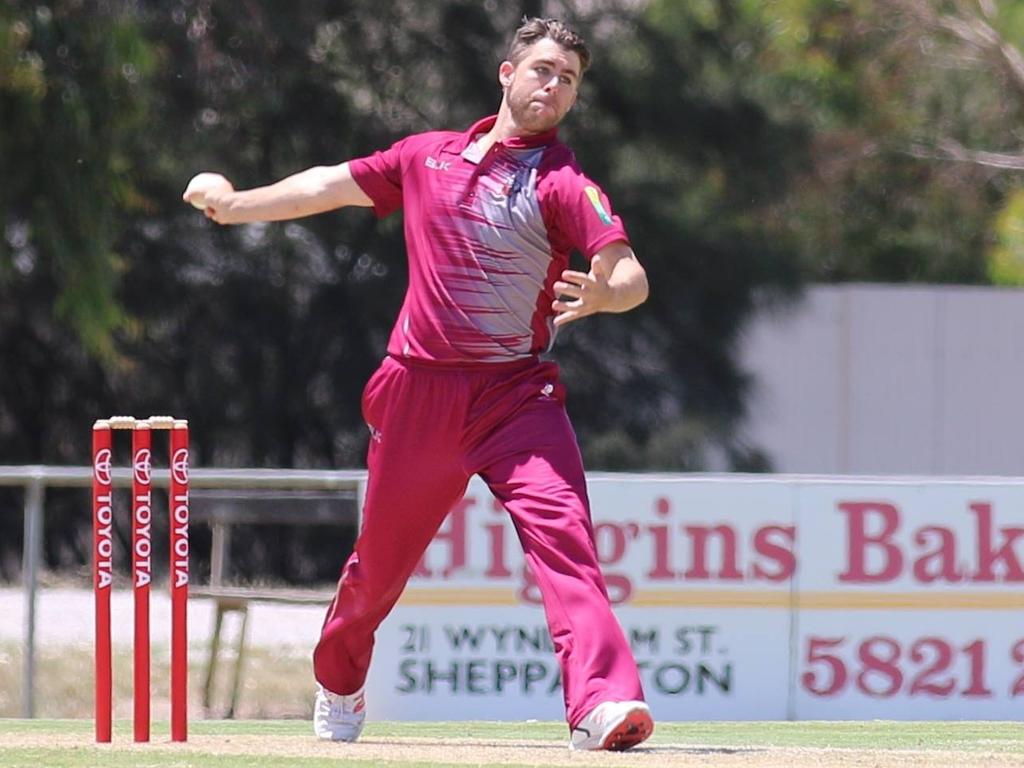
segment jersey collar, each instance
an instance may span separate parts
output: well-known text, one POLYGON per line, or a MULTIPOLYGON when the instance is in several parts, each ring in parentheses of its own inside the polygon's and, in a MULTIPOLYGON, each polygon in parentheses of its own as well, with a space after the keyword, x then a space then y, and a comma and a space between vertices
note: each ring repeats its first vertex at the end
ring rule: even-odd
MULTIPOLYGON (((557 126, 543 133, 527 136, 514 136, 508 138, 498 143, 510 149, 526 149, 549 145, 555 143, 558 139, 557 126)), ((482 118, 475 123, 463 135, 462 149, 465 150, 479 134, 486 133, 493 127, 497 119, 497 114, 482 118)))

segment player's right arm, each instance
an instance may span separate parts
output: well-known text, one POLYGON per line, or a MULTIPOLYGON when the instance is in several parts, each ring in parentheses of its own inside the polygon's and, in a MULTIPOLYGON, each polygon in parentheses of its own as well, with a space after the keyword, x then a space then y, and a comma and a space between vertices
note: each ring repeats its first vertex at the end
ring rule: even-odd
POLYGON ((265 221, 278 221, 300 218, 347 206, 369 207, 374 203, 363 191, 354 179, 347 162, 334 166, 316 166, 289 176, 273 184, 246 190, 235 190, 231 182, 220 174, 205 173, 194 177, 183 194, 183 200, 198 207, 205 205, 205 215, 220 224, 235 224, 265 221))

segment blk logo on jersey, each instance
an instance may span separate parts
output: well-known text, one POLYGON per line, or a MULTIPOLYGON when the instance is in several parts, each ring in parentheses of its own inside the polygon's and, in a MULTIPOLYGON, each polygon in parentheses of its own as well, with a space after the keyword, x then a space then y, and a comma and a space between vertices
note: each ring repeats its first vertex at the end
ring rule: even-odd
POLYGON ((425 166, 433 170, 445 171, 449 170, 451 166, 451 162, 447 161, 441 161, 437 160, 431 156, 428 156, 425 161, 425 166))

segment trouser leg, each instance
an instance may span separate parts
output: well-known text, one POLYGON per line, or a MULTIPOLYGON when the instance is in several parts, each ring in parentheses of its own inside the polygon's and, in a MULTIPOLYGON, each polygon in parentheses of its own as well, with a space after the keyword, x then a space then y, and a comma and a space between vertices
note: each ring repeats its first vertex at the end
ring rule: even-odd
POLYGON ((637 667, 624 633, 612 611, 597 560, 583 470, 575 436, 561 403, 553 399, 538 399, 525 405, 478 448, 478 455, 488 459, 480 473, 495 496, 505 505, 516 527, 527 562, 540 589, 549 628, 561 668, 567 719, 572 727, 596 705, 607 700, 643 700, 637 667))
POLYGON ((461 419, 456 413, 459 399, 433 382, 412 384, 416 374, 391 363, 371 380, 363 408, 373 434, 368 459, 369 474, 359 536, 341 575, 334 600, 328 610, 314 657, 314 676, 327 690, 344 695, 358 690, 365 681, 370 662, 375 631, 393 607, 417 563, 450 509, 463 496, 468 478, 451 443, 457 440, 461 419))

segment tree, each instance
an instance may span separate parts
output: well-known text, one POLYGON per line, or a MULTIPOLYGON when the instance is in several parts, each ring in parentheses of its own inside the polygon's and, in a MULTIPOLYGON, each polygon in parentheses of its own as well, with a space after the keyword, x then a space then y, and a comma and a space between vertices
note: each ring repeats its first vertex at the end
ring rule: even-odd
MULTIPOLYGON (((198 463, 350 466, 362 463, 366 441, 358 406, 362 384, 379 359, 406 281, 400 221, 375 222, 363 212, 344 212, 281 225, 220 229, 179 204, 180 189, 195 169, 220 170, 247 187, 314 165, 368 153, 413 130, 464 126, 494 108, 500 95, 494 72, 520 14, 542 11, 539 3, 490 7, 466 0, 424 6, 410 1, 290 4, 279 0, 225 4, 180 2, 150 6, 108 0, 97 14, 77 3, 15 4, 6 18, 21 31, 19 60, 38 61, 37 106, 24 95, 11 108, 19 121, 3 140, 20 143, 12 158, 47 155, 51 177, 75 181, 54 189, 20 163, 9 201, 37 200, 38 214, 10 201, 3 206, 20 252, 11 258, 6 286, 26 326, 6 325, 6 359, 17 360, 20 383, 2 398, 18 427, 0 431, 6 455, 25 461, 82 461, 86 454, 85 412, 185 413, 194 421, 198 463), (35 270, 34 294, 14 278, 32 254, 47 254, 47 271, 35 270), (41 328, 50 328, 34 365, 22 346, 41 328), (67 308, 50 318, 37 317, 49 303, 67 308), (49 146, 51 122, 60 124, 59 147, 49 146), (62 402, 55 391, 75 392, 62 402)), ((743 411, 744 376, 732 359, 736 336, 754 307, 784 295, 796 284, 796 266, 783 249, 761 239, 757 227, 801 155, 799 125, 776 120, 728 78, 743 74, 723 41, 739 33, 736 21, 723 16, 716 27, 666 2, 638 11, 620 2, 562 8, 592 42, 599 64, 586 79, 582 103, 564 131, 588 171, 607 185, 661 291, 636 315, 588 320, 563 335, 558 350, 573 396, 569 403, 593 467, 763 466, 763 459, 734 435, 743 411)))
POLYGON ((87 11, 75 3, 36 4, 18 2, 0 8, 0 38, 6 42, 0 62, 0 110, 5 116, 0 136, 2 238, 0 242, 0 353, 5 373, 0 379, 0 452, 8 460, 32 457, 67 461, 74 455, 67 433, 68 420, 78 417, 100 396, 95 374, 98 363, 117 369, 127 362, 117 353, 116 333, 131 333, 133 326, 117 293, 124 264, 114 245, 121 231, 119 215, 140 205, 130 162, 132 147, 146 117, 146 98, 143 81, 153 62, 136 21, 106 5, 87 11))
POLYGON ((901 0, 895 5, 898 13, 920 31, 915 34, 922 49, 928 52, 926 67, 960 73, 970 82, 955 91, 952 99, 943 103, 941 118, 925 130, 910 152, 923 160, 965 168, 964 174, 986 175, 997 191, 986 256, 987 275, 995 284, 1024 285, 1024 239, 1020 234, 1024 226, 1024 190, 1014 172, 1024 170, 1024 154, 1020 150, 1019 124, 1024 110, 1024 55, 1017 41, 1024 39, 1024 14, 1018 4, 988 0, 958 0, 936 6, 916 0, 901 0))
POLYGON ((496 67, 522 14, 563 15, 591 42, 596 60, 563 133, 585 167, 609 192, 653 281, 652 299, 636 312, 572 324, 558 338, 555 350, 569 388, 569 407, 591 469, 768 469, 771 459, 742 435, 749 379, 734 354, 750 317, 796 296, 804 280, 984 282, 1003 252, 1012 268, 1024 203, 1013 176, 982 161, 992 154, 1014 156, 1021 108, 1015 54, 1024 22, 1015 4, 908 0, 724 0, 715 3, 537 0, 523 2, 348 0, 135 3, 128 0, 18 0, 0 7, 0 216, 0 461, 85 463, 92 418, 116 412, 173 413, 192 420, 197 465, 360 466, 367 438, 360 412, 361 387, 379 360, 407 281, 400 216, 377 222, 367 211, 344 211, 283 224, 221 228, 181 204, 179 195, 192 172, 220 170, 243 187, 372 152, 413 131, 465 127, 499 103, 496 67))

